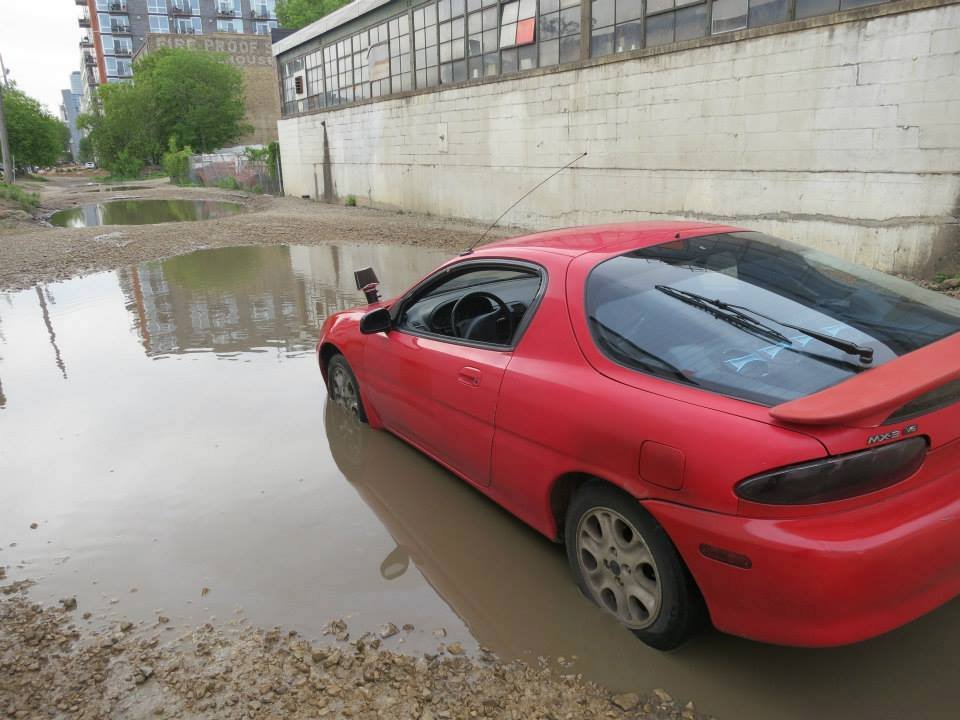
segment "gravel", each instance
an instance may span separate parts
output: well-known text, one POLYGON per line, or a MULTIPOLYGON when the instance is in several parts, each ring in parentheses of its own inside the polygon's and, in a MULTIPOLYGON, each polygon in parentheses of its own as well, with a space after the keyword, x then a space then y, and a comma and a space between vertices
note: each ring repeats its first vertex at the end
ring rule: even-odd
MULTIPOLYGON (((484 650, 476 657, 443 653, 412 656, 389 650, 374 633, 349 642, 310 643, 291 631, 254 629, 237 620, 225 625, 205 624, 174 640, 162 640, 159 631, 121 621, 101 631, 79 629, 72 621, 76 605, 45 607, 29 599, 29 580, 0 588, 0 716, 13 718, 64 717, 83 719, 142 718, 329 718, 443 720, 483 718, 511 720, 599 718, 645 720, 693 720, 701 717, 690 703, 681 705, 660 688, 646 695, 635 693, 616 694, 545 663, 538 667, 502 662, 484 650)), ((348 632, 345 622, 337 620, 330 625, 337 634, 348 632)))

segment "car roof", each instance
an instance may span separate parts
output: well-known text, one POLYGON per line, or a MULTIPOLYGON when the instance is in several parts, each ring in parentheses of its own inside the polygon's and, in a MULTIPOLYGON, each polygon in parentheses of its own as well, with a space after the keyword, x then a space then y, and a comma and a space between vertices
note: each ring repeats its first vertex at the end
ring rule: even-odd
POLYGON ((535 233, 506 239, 483 245, 474 252, 479 254, 502 255, 513 250, 525 250, 538 249, 573 256, 594 252, 645 247, 665 241, 672 234, 678 237, 691 237, 718 232, 742 231, 742 228, 712 223, 677 221, 651 221, 572 227, 535 233))

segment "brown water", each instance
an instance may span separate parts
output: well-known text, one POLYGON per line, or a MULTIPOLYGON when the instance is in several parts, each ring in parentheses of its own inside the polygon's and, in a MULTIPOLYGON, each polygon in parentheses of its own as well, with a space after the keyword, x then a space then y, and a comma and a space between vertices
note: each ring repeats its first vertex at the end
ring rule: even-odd
POLYGON ((648 649, 577 594, 560 550, 430 461, 387 434, 360 427, 327 404, 313 354, 317 328, 327 313, 362 301, 352 285, 352 269, 372 263, 391 292, 404 288, 444 258, 441 252, 399 247, 337 246, 217 249, 0 297, 0 558, 11 578, 38 577, 35 598, 51 601, 72 593, 98 623, 109 617, 153 618, 158 609, 183 624, 234 617, 237 609, 258 626, 282 625, 316 638, 329 618, 347 617, 355 635, 389 621, 417 626, 400 648, 433 649, 435 628, 446 628, 447 640, 486 645, 506 658, 576 657, 575 669, 616 689, 648 690, 658 686, 720 718, 956 718, 959 705, 960 600, 876 641, 833 650, 779 649, 710 632, 669 655, 648 649))
POLYGON ((143 200, 131 199, 84 205, 56 212, 49 219, 50 223, 56 226, 73 228, 106 225, 133 225, 191 221, 215 219, 239 213, 245 209, 238 203, 214 201, 150 199, 143 200))

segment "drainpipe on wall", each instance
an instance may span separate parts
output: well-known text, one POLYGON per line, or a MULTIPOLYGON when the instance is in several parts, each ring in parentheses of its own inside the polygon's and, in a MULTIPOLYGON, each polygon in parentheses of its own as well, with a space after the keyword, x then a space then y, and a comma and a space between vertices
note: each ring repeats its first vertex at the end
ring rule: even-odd
POLYGON ((334 198, 332 172, 330 153, 326 122, 322 120, 323 132, 323 179, 324 183, 323 196, 324 201, 330 203, 334 202, 334 198))

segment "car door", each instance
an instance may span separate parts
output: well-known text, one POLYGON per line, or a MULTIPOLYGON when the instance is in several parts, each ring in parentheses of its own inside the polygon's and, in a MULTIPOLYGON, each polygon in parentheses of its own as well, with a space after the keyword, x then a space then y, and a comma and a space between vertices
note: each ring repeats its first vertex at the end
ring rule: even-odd
POLYGON ((466 261, 445 268, 416 288, 394 308, 395 326, 391 331, 369 336, 365 350, 366 392, 386 427, 427 452, 476 485, 488 485, 490 478, 490 460, 498 395, 504 372, 512 356, 513 348, 532 312, 533 298, 524 304, 526 308, 507 343, 494 343, 454 337, 405 320, 424 308, 438 305, 438 288, 454 287, 448 293, 451 299, 469 294, 481 286, 494 289, 491 272, 536 273, 535 296, 544 282, 539 270, 523 264, 483 261, 466 261))

